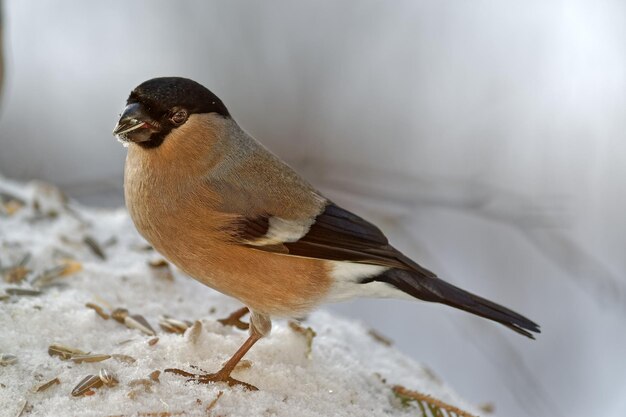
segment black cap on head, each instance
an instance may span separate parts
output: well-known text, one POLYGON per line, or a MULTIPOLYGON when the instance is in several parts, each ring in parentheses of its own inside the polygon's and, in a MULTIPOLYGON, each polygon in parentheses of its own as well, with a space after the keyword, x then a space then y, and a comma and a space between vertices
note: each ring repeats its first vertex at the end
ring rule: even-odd
POLYGON ((179 77, 158 77, 144 82, 135 88, 131 93, 126 104, 136 103, 140 103, 145 106, 152 117, 156 120, 160 119, 162 116, 175 107, 185 108, 189 114, 206 113, 217 113, 225 117, 231 117, 226 107, 218 97, 202 85, 192 80, 179 77))
POLYGON ((155 148, 161 145, 169 133, 174 129, 183 125, 192 114, 215 113, 227 118, 231 118, 228 110, 219 98, 199 83, 188 79, 177 77, 162 77, 149 80, 141 84, 132 91, 127 101, 127 105, 123 112, 113 133, 120 140, 124 142, 133 142, 144 148, 155 148))

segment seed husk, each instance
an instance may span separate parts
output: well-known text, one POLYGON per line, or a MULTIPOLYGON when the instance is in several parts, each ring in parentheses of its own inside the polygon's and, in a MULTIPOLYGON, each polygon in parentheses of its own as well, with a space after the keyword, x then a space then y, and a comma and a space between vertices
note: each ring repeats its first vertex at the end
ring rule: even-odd
POLYGON ((6 287, 5 292, 10 295, 23 296, 37 296, 42 294, 41 290, 22 288, 15 287, 13 288, 7 288, 6 287))
POLYGON ((68 360, 77 355, 87 355, 87 352, 82 351, 78 349, 73 348, 58 344, 49 345, 48 352, 50 356, 58 356, 64 360, 68 360))
POLYGON ((382 344, 386 346, 391 346, 393 345, 393 341, 387 337, 383 335, 374 329, 369 329, 368 333, 373 339, 382 344))
POLYGON ((59 265, 45 270, 34 278, 31 283, 32 285, 37 287, 41 287, 51 282, 55 279, 62 275, 63 271, 65 267, 63 265, 59 265))
POLYGON ((72 361, 78 364, 85 362, 90 363, 96 362, 100 362, 108 359, 111 358, 111 355, 103 354, 87 354, 85 355, 75 355, 71 357, 72 361))
POLYGON ((127 309, 123 308, 117 308, 112 311, 111 316, 112 318, 121 323, 124 324, 125 319, 128 315, 129 313, 127 309))
POLYGON ((63 258, 61 267, 63 268, 61 272, 60 271, 60 276, 68 276, 77 273, 81 271, 83 267, 81 263, 75 260, 69 259, 64 259, 63 258))
POLYGON ((185 331, 185 336, 190 343, 195 344, 197 343, 201 335, 202 329, 202 322, 198 320, 196 320, 192 326, 185 331))
POLYGON ((148 264, 152 270, 154 275, 158 278, 164 279, 168 281, 174 281, 174 276, 172 272, 171 268, 168 262, 164 259, 160 258, 161 259, 157 259, 148 261, 148 264))
POLYGON ((31 270, 21 265, 17 265, 7 269, 3 271, 3 276, 4 280, 8 283, 15 284, 22 282, 28 275, 31 271, 31 270))
POLYGON ((3 354, 0 354, 0 366, 4 366, 11 365, 17 362, 17 356, 10 354, 5 354, 7 353, 3 354))
POLYGON ((89 308, 94 310, 100 317, 106 320, 110 318, 109 314, 106 313, 102 307, 94 303, 89 302, 84 305, 89 308))
POLYGON ((294 321, 289 321, 289 327, 296 332, 304 336, 307 344, 306 357, 310 360, 312 353, 312 347, 313 339, 316 335, 316 332, 310 327, 305 328, 298 323, 294 321))
POLYGON ((100 245, 93 237, 89 236, 85 236, 83 240, 83 241, 96 256, 103 260, 106 260, 106 255, 104 251, 100 245))
POLYGON ((130 316, 126 316, 124 320, 124 324, 128 327, 137 329, 150 336, 154 336, 157 334, 154 330, 143 316, 139 315, 134 315, 130 316))
POLYGON ((151 388, 153 384, 153 381, 149 379, 145 378, 140 378, 142 379, 136 379, 129 381, 128 386, 133 388, 138 387, 143 387, 145 392, 151 392, 151 388))
POLYGON ((122 354, 112 354, 111 357, 116 360, 127 364, 131 364, 137 361, 136 360, 136 359, 131 356, 122 354))
POLYGON ((110 387, 116 385, 120 382, 110 373, 106 370, 107 369, 102 368, 99 373, 99 377, 103 384, 110 387))
POLYGON ((51 387, 52 386, 58 384, 60 384, 60 381, 58 377, 55 378, 39 386, 35 391, 36 392, 41 392, 45 391, 51 387))
POLYGON ((161 371, 157 370, 155 370, 149 374, 149 379, 155 382, 160 383, 159 376, 160 378, 161 371))
POLYGON ((183 334, 190 326, 188 323, 168 317, 165 317, 160 320, 159 324, 162 329, 168 332, 173 333, 183 334))
POLYGON ((102 386, 103 382, 99 376, 93 375, 87 375, 84 379, 80 381, 78 385, 72 390, 71 395, 76 397, 80 396, 89 395, 93 395, 92 389, 98 388, 102 386))

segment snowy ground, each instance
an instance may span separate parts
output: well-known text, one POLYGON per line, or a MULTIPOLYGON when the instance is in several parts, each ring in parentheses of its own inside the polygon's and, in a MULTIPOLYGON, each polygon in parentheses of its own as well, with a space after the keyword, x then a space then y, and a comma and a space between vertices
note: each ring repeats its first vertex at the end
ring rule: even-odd
POLYGON ((470 412, 478 413, 422 366, 374 337, 362 325, 322 312, 315 313, 301 325, 315 330, 311 354, 307 354, 307 339, 284 322, 277 322, 270 337, 259 342, 246 357, 250 366, 238 370, 234 376, 258 387, 260 391, 253 392, 220 384, 204 385, 186 382, 182 377, 167 373, 155 377, 154 371, 175 368, 196 372, 192 365, 208 371, 215 371, 242 343, 248 333, 216 322, 241 306, 237 301, 210 290, 174 269, 152 267, 148 263, 160 260, 158 254, 146 248, 124 210, 115 211, 86 209, 72 204, 69 211, 56 190, 44 184, 18 184, 0 179, 0 191, 20 198, 25 206, 4 199, 4 213, 0 212, 0 260, 3 271, 0 281, 0 350, 6 364, 0 367, 0 416, 200 416, 419 416, 417 405, 402 406, 391 390, 395 384, 431 395, 470 412), (84 305, 89 302, 102 306, 107 314, 116 308, 127 308, 131 315, 142 315, 157 333, 152 337, 112 319, 106 320, 84 305), (78 363, 48 354, 48 347, 59 344, 95 354, 114 355, 104 361, 78 363), (82 396, 71 396, 72 389, 87 375, 97 375, 103 368, 120 382, 116 386, 99 386, 82 396), (180 320, 203 323, 196 333, 187 330, 185 334, 167 333, 158 326, 164 315, 180 320), (95 241, 105 254, 104 260, 85 241, 86 237, 95 241), (42 385, 56 378, 59 382, 41 390, 42 385), (12 268, 27 256, 22 268, 12 268), (31 295, 24 294, 24 290, 37 290, 31 295))

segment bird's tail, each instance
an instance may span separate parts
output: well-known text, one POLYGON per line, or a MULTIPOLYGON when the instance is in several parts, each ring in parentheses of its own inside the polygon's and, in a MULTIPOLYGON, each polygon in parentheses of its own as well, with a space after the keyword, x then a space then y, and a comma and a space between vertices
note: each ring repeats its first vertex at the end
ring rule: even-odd
POLYGON ((497 322, 524 336, 534 339, 532 332, 540 333, 540 326, 525 317, 509 309, 457 287, 433 276, 426 276, 416 271, 411 271, 396 269, 392 269, 376 279, 390 284, 416 298, 427 301, 442 303, 497 322))

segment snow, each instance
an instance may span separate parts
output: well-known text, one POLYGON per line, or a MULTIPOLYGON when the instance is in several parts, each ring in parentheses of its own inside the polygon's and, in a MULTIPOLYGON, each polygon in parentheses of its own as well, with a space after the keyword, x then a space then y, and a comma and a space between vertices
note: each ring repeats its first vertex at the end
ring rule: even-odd
POLYGON ((31 256, 26 266, 31 272, 22 283, 9 283, 0 278, 0 299, 7 288, 35 288, 31 283, 43 271, 73 259, 81 264, 82 270, 55 279, 36 296, 12 295, 0 302, 0 353, 16 355, 17 362, 0 367, 0 416, 129 416, 133 415, 238 416, 417 416, 420 410, 414 405, 403 407, 390 388, 396 384, 428 394, 475 414, 476 408, 466 403, 427 369, 390 346, 374 339, 363 325, 319 310, 301 324, 316 331, 309 356, 306 338, 283 321, 275 321, 272 334, 258 343, 246 356, 252 366, 236 371, 232 376, 259 387, 259 392, 220 384, 198 385, 172 373, 161 373, 158 382, 149 380, 150 373, 170 367, 198 373, 191 365, 213 372, 230 357, 248 335, 245 331, 224 326, 216 321, 241 307, 238 302, 201 285, 172 267, 171 276, 163 268, 155 269, 147 262, 161 259, 158 254, 145 248, 146 244, 135 230, 125 210, 106 210, 86 208, 70 202, 68 206, 54 187, 41 183, 20 184, 0 178, 0 191, 20 198, 27 204, 11 215, 0 215, 0 263, 5 268, 15 265, 28 252, 31 256), (156 331, 158 340, 154 345, 147 342, 154 338, 111 319, 106 320, 84 305, 91 302, 102 306, 108 313, 118 307, 143 316, 156 331), (93 353, 127 355, 137 360, 129 364, 117 357, 94 363, 76 363, 48 355, 48 346, 56 343, 93 353), (72 390, 87 375, 97 375, 102 367, 115 377, 120 384, 93 389, 93 395, 77 397, 71 395, 72 390), (157 324, 163 315, 203 323, 198 337, 164 332, 157 324), (107 259, 101 259, 83 241, 89 236, 102 247, 107 259), (36 389, 55 377, 61 381, 40 392, 36 389))

